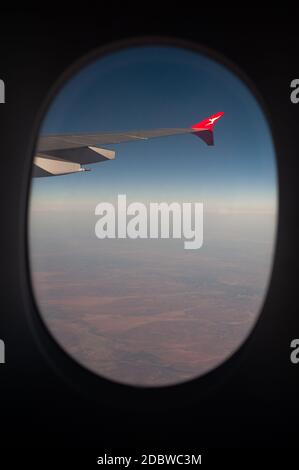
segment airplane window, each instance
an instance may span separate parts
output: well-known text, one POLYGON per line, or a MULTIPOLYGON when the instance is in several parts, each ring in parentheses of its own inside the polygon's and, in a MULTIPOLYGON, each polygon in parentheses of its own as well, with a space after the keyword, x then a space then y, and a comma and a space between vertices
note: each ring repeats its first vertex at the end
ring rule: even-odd
POLYGON ((261 311, 270 279, 277 223, 277 189, 275 152, 267 121, 259 103, 249 87, 233 70, 205 53, 172 45, 133 45, 95 57, 66 80, 53 99, 42 120, 34 154, 29 209, 29 258, 33 293, 43 322, 60 347, 82 366, 111 381, 137 386, 154 387, 180 383, 199 377, 220 365, 238 349, 251 332, 261 311))

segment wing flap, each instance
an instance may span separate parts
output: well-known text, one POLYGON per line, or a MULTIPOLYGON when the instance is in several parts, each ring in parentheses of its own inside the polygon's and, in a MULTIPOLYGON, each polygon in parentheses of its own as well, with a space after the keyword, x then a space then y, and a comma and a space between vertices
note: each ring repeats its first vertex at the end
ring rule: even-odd
POLYGON ((43 155, 50 159, 54 159, 56 158, 69 161, 75 163, 82 164, 82 165, 95 163, 102 162, 108 160, 113 160, 115 157, 115 151, 96 147, 89 146, 91 147, 78 147, 74 148, 64 149, 63 148, 49 151, 43 151, 42 154, 43 155))
POLYGON ((40 174, 37 176, 53 176, 72 173, 79 172, 81 171, 81 165, 73 162, 61 160, 57 158, 47 158, 42 155, 37 155, 34 160, 35 171, 40 174))

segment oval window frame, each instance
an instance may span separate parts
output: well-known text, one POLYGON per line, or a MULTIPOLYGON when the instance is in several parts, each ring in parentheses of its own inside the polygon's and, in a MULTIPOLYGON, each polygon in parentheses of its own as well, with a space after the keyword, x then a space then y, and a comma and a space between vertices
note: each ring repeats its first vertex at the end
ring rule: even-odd
POLYGON ((264 308, 268 297, 273 275, 273 269, 277 253, 277 238, 280 216, 280 193, 277 158, 277 147, 272 129, 270 113, 262 97, 254 84, 249 78, 238 66, 218 52, 195 42, 175 37, 151 35, 134 37, 111 42, 95 49, 77 60, 63 72, 54 84, 45 98, 37 117, 32 133, 30 157, 27 163, 27 181, 25 207, 25 238, 24 261, 26 276, 24 291, 27 315, 31 330, 40 350, 50 365, 61 378, 77 390, 103 405, 103 401, 121 408, 125 406, 134 409, 144 408, 153 409, 177 406, 178 402, 186 402, 190 405, 193 400, 197 402, 218 387, 226 382, 233 373, 239 367, 243 357, 249 352, 254 334, 258 324, 262 321, 264 308), (33 159, 40 128, 51 104, 66 82, 84 67, 106 55, 132 47, 144 47, 147 46, 162 46, 175 47, 198 53, 219 63, 229 70, 246 85, 259 105, 267 123, 274 153, 276 173, 276 222, 273 240, 273 252, 269 272, 268 279, 260 309, 245 339, 229 356, 221 361, 219 365, 199 376, 177 384, 152 386, 132 385, 117 382, 99 375, 81 364, 67 351, 62 348, 49 329, 44 321, 35 298, 31 276, 29 248, 29 229, 30 199, 33 159))

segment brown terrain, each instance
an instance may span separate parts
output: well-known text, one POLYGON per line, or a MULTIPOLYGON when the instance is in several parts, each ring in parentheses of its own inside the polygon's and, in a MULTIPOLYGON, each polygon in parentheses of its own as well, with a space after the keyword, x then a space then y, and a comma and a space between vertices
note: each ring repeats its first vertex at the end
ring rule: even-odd
POLYGON ((152 386, 171 384, 194 378, 208 371, 221 363, 233 353, 248 335, 256 320, 263 300, 268 279, 270 256, 269 244, 255 244, 247 241, 231 244, 224 257, 221 248, 212 250, 184 251, 181 243, 168 241, 128 241, 122 242, 104 240, 101 246, 94 242, 77 254, 72 245, 56 260, 47 253, 32 258, 33 282, 37 300, 44 321, 60 345, 81 364, 104 377, 117 381, 135 385, 152 386))

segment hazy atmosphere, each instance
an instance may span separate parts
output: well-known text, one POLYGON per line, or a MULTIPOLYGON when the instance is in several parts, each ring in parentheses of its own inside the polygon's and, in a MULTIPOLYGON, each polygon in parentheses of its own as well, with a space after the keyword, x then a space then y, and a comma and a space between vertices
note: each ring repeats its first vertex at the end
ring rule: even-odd
POLYGON ((168 47, 137 47, 113 53, 86 66, 67 83, 54 100, 43 122, 41 134, 130 131, 156 128, 189 127, 216 112, 224 111, 224 115, 215 127, 215 147, 210 147, 193 135, 180 135, 144 141, 103 146, 116 150, 116 160, 90 165, 92 172, 33 179, 29 212, 29 241, 31 271, 34 291, 42 318, 61 347, 81 364, 106 378, 134 385, 155 386, 172 384, 197 377, 219 365, 239 347, 255 324, 265 296, 271 269, 276 227, 277 197, 275 158, 270 132, 260 107, 249 89, 230 71, 207 57, 181 49, 168 47), (126 194, 129 202, 202 202, 204 206, 204 230, 203 247, 197 250, 184 250, 183 240, 115 239, 97 239, 95 235, 95 207, 99 202, 108 201, 116 204, 118 194, 126 194))

